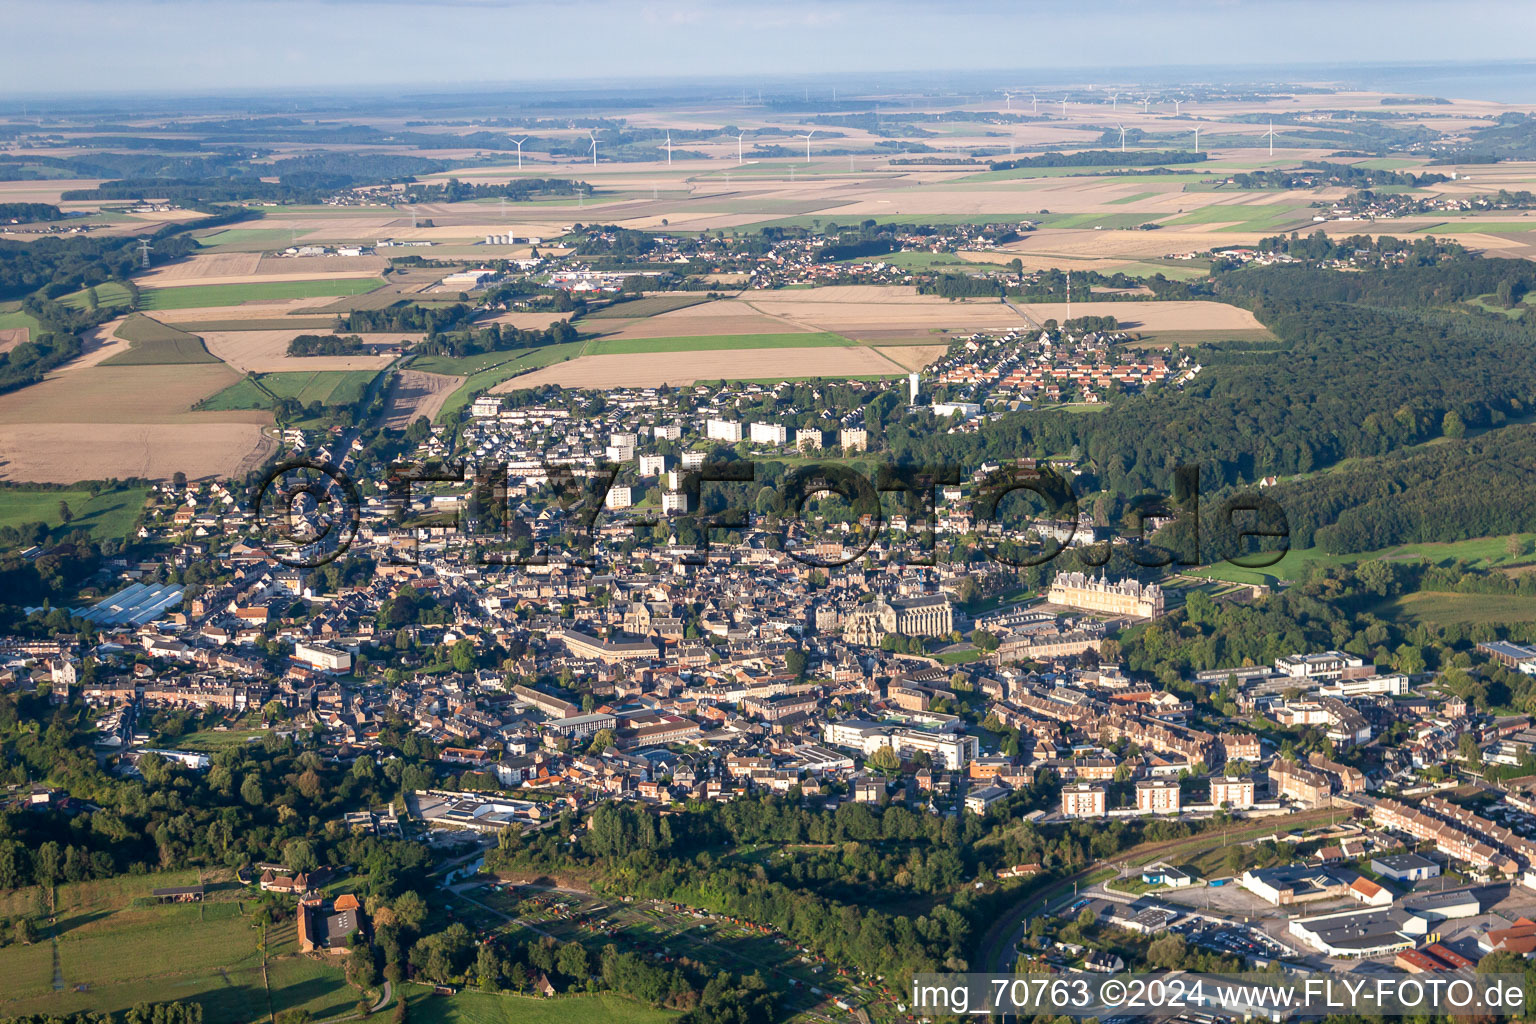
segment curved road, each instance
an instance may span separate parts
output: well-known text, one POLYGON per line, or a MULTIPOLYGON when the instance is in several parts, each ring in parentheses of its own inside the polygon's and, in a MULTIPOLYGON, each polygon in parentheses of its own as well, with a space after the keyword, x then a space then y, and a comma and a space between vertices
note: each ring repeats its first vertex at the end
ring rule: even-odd
POLYGON ((1242 827, 1210 832, 1174 840, 1144 843, 1120 852, 1110 859, 1097 861, 1085 868, 1025 897, 1002 915, 977 943, 969 970, 1012 973, 1016 958, 1016 946, 1025 934, 1032 919, 1043 915, 1050 905, 1072 895, 1072 885, 1084 883, 1091 875, 1120 863, 1144 863, 1166 856, 1187 856, 1224 841, 1256 837, 1272 831, 1289 831, 1327 820, 1338 815, 1337 810, 1319 809, 1315 811, 1275 816, 1285 822, 1283 828, 1278 822, 1271 824, 1269 818, 1245 819, 1242 827))

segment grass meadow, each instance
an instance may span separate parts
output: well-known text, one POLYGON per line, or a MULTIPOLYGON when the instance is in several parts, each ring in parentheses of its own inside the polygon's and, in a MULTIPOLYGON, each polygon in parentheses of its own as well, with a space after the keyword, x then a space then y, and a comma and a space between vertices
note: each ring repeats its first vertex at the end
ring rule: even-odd
POLYGON ((148 487, 136 487, 93 495, 85 489, 35 490, 12 488, 0 488, 0 526, 17 527, 25 523, 43 522, 54 528, 61 526, 59 507, 61 501, 67 503, 73 516, 68 528, 88 530, 94 539, 125 538, 134 527, 148 494, 148 487))
POLYGON ((187 309, 238 305, 243 302, 362 294, 383 286, 384 280, 376 279, 322 279, 303 281, 280 281, 217 285, 193 285, 142 290, 140 307, 147 310, 187 309))

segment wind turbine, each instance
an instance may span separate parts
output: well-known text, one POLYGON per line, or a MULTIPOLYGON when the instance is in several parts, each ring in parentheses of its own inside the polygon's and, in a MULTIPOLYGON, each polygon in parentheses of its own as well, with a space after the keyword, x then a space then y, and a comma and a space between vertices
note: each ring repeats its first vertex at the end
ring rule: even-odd
POLYGON ((1194 152, 1199 154, 1199 133, 1200 129, 1198 124, 1194 129, 1194 152))
POLYGON ((1011 92, 1006 91, 1004 92, 1005 98, 1006 110, 1011 111, 1011 92))
POLYGON ((1126 130, 1122 124, 1118 125, 1120 133, 1120 152, 1126 152, 1126 130))
POLYGON ((1118 93, 1111 94, 1112 108, 1112 112, 1118 112, 1118 93))
POLYGON ((1273 122, 1270 120, 1268 132, 1267 132, 1269 144, 1269 155, 1273 157, 1274 151, 1274 129, 1273 122))
POLYGON ((1038 114, 1038 100, 1035 94, 1031 93, 1032 105, 1032 113, 1038 114))
POLYGON ((589 131, 589 135, 591 138, 591 153, 593 166, 596 167, 598 162, 597 147, 597 142, 594 132, 589 131))
POLYGON ((1143 104, 1143 114, 1149 113, 1150 94, 1149 94, 1144 97, 1143 104))
POLYGON ((1175 105, 1175 112, 1176 116, 1179 116, 1181 103, 1182 101, 1176 98, 1174 101, 1175 105))
POLYGON ((1061 100, 1062 116, 1064 119, 1067 115, 1067 97, 1064 95, 1061 100))
POLYGON ((738 163, 739 165, 743 163, 742 141, 745 133, 743 132, 738 133, 737 137, 738 143, 738 163))
POLYGON ((513 140, 517 148, 518 164, 518 169, 522 170, 522 159, 521 146, 528 140, 527 136, 525 138, 517 140, 513 140))
POLYGON ((668 160, 668 165, 672 166, 672 146, 670 138, 670 131, 668 131, 666 138, 666 143, 665 147, 667 152, 668 160))
POLYGON ((797 135, 797 137, 803 137, 806 141, 806 148, 807 164, 811 163, 811 139, 815 132, 814 128, 813 130, 803 136, 797 135))

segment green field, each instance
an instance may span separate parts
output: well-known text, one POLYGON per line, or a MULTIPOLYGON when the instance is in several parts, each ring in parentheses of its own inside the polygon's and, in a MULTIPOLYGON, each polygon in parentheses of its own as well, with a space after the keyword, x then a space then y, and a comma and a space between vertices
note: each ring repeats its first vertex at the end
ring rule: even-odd
POLYGON ((45 490, 0 489, 0 526, 17 527, 24 523, 43 521, 53 528, 60 526, 59 501, 67 502, 73 516, 68 528, 87 530, 94 539, 125 538, 133 529, 149 492, 147 486, 107 492, 94 497, 86 490, 75 489, 45 490))
POLYGON ((27 328, 34 334, 40 330, 41 325, 34 317, 20 310, 18 303, 8 303, 0 306, 0 329, 27 328))
MULTIPOLYGON (((1330 554, 1319 548, 1291 549, 1273 566, 1260 570, 1240 568, 1225 562, 1187 571, 1185 575, 1241 583, 1273 585, 1281 580, 1293 582, 1303 579, 1314 565, 1337 566, 1384 558, 1403 561, 1426 560, 1435 564, 1447 564, 1455 560, 1465 561, 1471 568, 1484 569, 1505 568, 1523 564, 1529 560, 1529 556, 1510 556, 1506 548, 1507 537, 1497 536, 1446 543, 1414 543, 1371 551, 1330 554)), ((1536 540, 1536 534, 1521 534, 1521 538, 1528 544, 1536 540)))
MULTIPOLYGON (((583 354, 587 342, 579 341, 514 352, 489 353, 503 358, 470 372, 465 382, 446 399, 437 417, 437 423, 453 422, 474 396, 511 377, 583 354)), ((439 370, 419 362, 411 364, 413 368, 431 372, 448 372, 456 375, 465 371, 439 370)), ((482 360, 485 356, 471 358, 482 360)), ((427 362, 436 357, 428 357, 427 362)))
POLYGON ((662 1024, 678 1017, 677 1013, 655 1009, 610 993, 576 996, 563 996, 545 999, 526 996, 502 995, 466 990, 450 997, 434 995, 426 986, 409 984, 409 1018, 415 1024, 564 1024, 662 1024))
POLYGON ((257 282, 225 285, 194 285, 143 290, 141 308, 148 310, 178 309, 237 305, 247 301, 272 300, 362 294, 383 286, 383 279, 327 279, 304 281, 257 282))
POLYGON ((1079 214, 1046 214, 1035 218, 1044 228, 1123 230, 1134 229, 1143 224, 1156 221, 1166 214, 1124 213, 1083 213, 1079 214))
POLYGON ((642 318, 686 308, 709 301, 706 295, 697 293, 677 293, 647 296, 607 306, 585 315, 584 319, 642 318))
POLYGON ((653 352, 698 351, 776 348, 819 347, 848 347, 857 344, 851 340, 838 334, 822 333, 679 337, 635 339, 595 339, 589 343, 583 353, 591 355, 630 354, 653 352))
POLYGON ((998 253, 998 263, 965 260, 954 254, 923 251, 906 251, 846 260, 842 263, 883 263, 896 268, 914 270, 928 270, 943 267, 948 267, 979 272, 1005 269, 1008 253, 998 253))
POLYGON ((117 337, 130 341, 130 350, 103 361, 101 365, 152 365, 221 362, 218 358, 209 353, 200 337, 135 312, 115 332, 117 337))
POLYGON ((1173 262, 1142 261, 1115 269, 1129 276, 1148 277, 1161 274, 1170 280, 1181 281, 1200 279, 1210 276, 1209 261, 1197 260, 1173 262))
POLYGON ((209 398, 197 408, 201 411, 223 411, 273 408, 275 399, 292 398, 306 406, 313 402, 326 406, 351 404, 361 398, 378 371, 297 371, 260 374, 253 379, 249 376, 209 398))
POLYGON ((1433 234, 1451 232, 1461 233, 1518 234, 1536 231, 1536 218, 1526 221, 1504 221, 1482 220, 1470 216, 1464 220, 1450 220, 1414 230, 1413 234, 1433 234))
POLYGON ((1242 225, 1243 230, 1256 230, 1288 224, 1303 218, 1310 223, 1311 211, 1279 203, 1249 203, 1245 204, 1226 204, 1206 206, 1159 222, 1168 227, 1202 224, 1232 223, 1242 225))
POLYGON ((1131 195, 1107 201, 1109 205, 1121 205, 1139 201, 1153 197, 1159 194, 1154 192, 1139 192, 1131 195))
POLYGON ((240 728, 236 727, 223 731, 204 729, 178 736, 163 739, 163 743, 167 748, 214 753, 228 748, 242 746, 254 739, 257 740, 269 734, 266 730, 254 728, 240 728))
MULTIPOLYGON (((194 1001, 202 1004, 208 1021, 234 1021, 267 1018, 269 997, 272 1011, 304 1007, 316 1018, 341 1014, 355 1007, 360 993, 346 985, 340 968, 295 955, 293 921, 277 926, 267 935, 271 957, 265 981, 261 970, 260 933, 244 900, 245 892, 225 874, 202 878, 211 887, 207 903, 159 905, 148 896, 153 888, 194 884, 201 878, 196 870, 185 870, 61 885, 57 891, 57 923, 50 927, 57 939, 58 965, 64 988, 54 990, 53 947, 46 939, 30 946, 10 945, 0 949, 0 1017, 32 1013, 65 1014, 90 1010, 118 1013, 139 1002, 194 1001)), ((0 914, 42 916, 45 903, 38 889, 30 888, 0 895, 0 914)), ((38 924, 48 935, 46 918, 38 924)))
POLYGON ((1510 594, 1470 594, 1424 591, 1404 595, 1377 606, 1375 613, 1388 619, 1415 625, 1422 623, 1437 625, 1493 625, 1536 622, 1536 603, 1528 597, 1510 594))
MULTIPOLYGON (((117 282, 107 282, 96 286, 97 307, 124 306, 131 306, 132 302, 131 296, 126 287, 117 282)), ((61 297, 57 301, 71 308, 81 310, 92 308, 90 302, 90 289, 86 288, 61 297)))
POLYGON ((224 251, 261 251, 284 248, 293 243, 293 232, 279 228, 232 228, 217 231, 194 239, 198 245, 207 248, 218 248, 224 251))

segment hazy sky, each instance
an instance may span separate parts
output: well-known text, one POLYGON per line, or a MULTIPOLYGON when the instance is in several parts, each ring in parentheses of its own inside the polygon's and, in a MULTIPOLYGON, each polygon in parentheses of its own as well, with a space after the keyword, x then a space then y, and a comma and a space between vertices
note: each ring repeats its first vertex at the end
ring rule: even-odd
POLYGON ((1499 0, 1302 0, 1003 2, 948 3, 943 0, 779 0, 775 2, 604 0, 4 0, 0 13, 8 41, 0 67, 0 93, 23 93, 285 89, 579 80, 664 80, 695 76, 789 77, 837 71, 1011 69, 1025 81, 1030 68, 1189 65, 1527 59, 1536 24, 1536 3, 1499 0))

